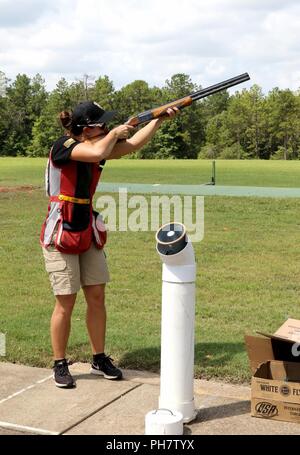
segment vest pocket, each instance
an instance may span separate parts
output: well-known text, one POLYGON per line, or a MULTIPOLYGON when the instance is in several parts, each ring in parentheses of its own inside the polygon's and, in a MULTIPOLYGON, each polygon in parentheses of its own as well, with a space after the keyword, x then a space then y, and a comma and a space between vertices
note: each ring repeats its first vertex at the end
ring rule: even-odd
POLYGON ((92 230, 91 226, 84 230, 77 231, 69 230, 64 229, 64 223, 61 223, 58 230, 55 242, 55 247, 60 251, 69 254, 80 254, 88 250, 91 244, 92 238, 92 230))
POLYGON ((91 204, 78 204, 67 201, 63 201, 60 208, 61 212, 61 216, 55 241, 55 247, 58 251, 69 254, 80 254, 88 250, 92 241, 91 204))

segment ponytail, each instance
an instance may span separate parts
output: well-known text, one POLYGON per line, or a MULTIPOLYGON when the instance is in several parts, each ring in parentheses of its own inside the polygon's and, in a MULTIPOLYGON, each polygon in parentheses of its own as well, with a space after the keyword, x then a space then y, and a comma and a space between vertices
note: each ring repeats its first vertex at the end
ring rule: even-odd
POLYGON ((60 111, 59 118, 62 125, 65 129, 69 130, 71 129, 72 117, 72 113, 68 111, 62 111, 61 113, 60 111))
POLYGON ((69 133, 74 135, 76 136, 81 135, 83 128, 84 127, 78 127, 77 125, 73 125, 72 122, 72 112, 68 111, 63 111, 59 113, 59 118, 62 125, 69 133))

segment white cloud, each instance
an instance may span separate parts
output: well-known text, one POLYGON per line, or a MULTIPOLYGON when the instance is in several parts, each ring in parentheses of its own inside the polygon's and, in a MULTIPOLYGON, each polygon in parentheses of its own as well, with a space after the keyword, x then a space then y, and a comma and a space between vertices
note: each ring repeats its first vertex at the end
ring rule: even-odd
POLYGON ((85 73, 97 76, 107 74, 118 88, 136 79, 144 79, 150 84, 162 85, 167 78, 178 72, 188 73, 194 82, 206 86, 247 71, 251 77, 251 83, 257 83, 266 91, 276 86, 295 89, 300 86, 299 79, 300 55, 299 51, 300 33, 300 3, 296 0, 201 0, 153 0, 143 3, 136 0, 114 0, 110 2, 103 0, 60 0, 52 1, 24 0, 16 1, 0 0, 0 69, 13 79, 18 72, 33 75, 39 71, 52 89, 60 77, 73 80, 85 73))
POLYGON ((56 5, 50 0, 43 0, 42 4, 39 0, 14 0, 13 2, 10 0, 0 0, 0 27, 9 28, 13 28, 35 23, 39 18, 50 11, 56 11, 56 5))

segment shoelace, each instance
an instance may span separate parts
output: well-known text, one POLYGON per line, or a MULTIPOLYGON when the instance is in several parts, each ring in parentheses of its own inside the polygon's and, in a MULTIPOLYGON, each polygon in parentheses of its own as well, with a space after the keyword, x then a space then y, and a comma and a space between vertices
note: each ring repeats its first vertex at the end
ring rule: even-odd
POLYGON ((100 359, 99 362, 100 364, 100 361, 102 365, 105 364, 109 366, 109 367, 113 367, 114 369, 114 364, 113 366, 112 361, 113 361, 115 360, 108 355, 106 355, 100 359))
POLYGON ((66 376, 70 374, 68 368, 68 363, 66 362, 58 364, 56 366, 58 369, 60 377, 61 376, 66 376))
POLYGON ((108 355, 104 358, 111 362, 115 360, 108 355))

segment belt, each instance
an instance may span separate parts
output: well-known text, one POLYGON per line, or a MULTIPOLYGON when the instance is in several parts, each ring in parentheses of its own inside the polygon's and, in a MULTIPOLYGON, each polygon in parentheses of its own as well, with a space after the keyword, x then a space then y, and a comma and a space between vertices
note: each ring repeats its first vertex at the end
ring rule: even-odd
POLYGON ((61 194, 57 196, 51 196, 50 199, 51 202, 55 202, 66 201, 71 202, 77 204, 86 204, 86 205, 90 204, 90 199, 85 199, 68 196, 61 194))

